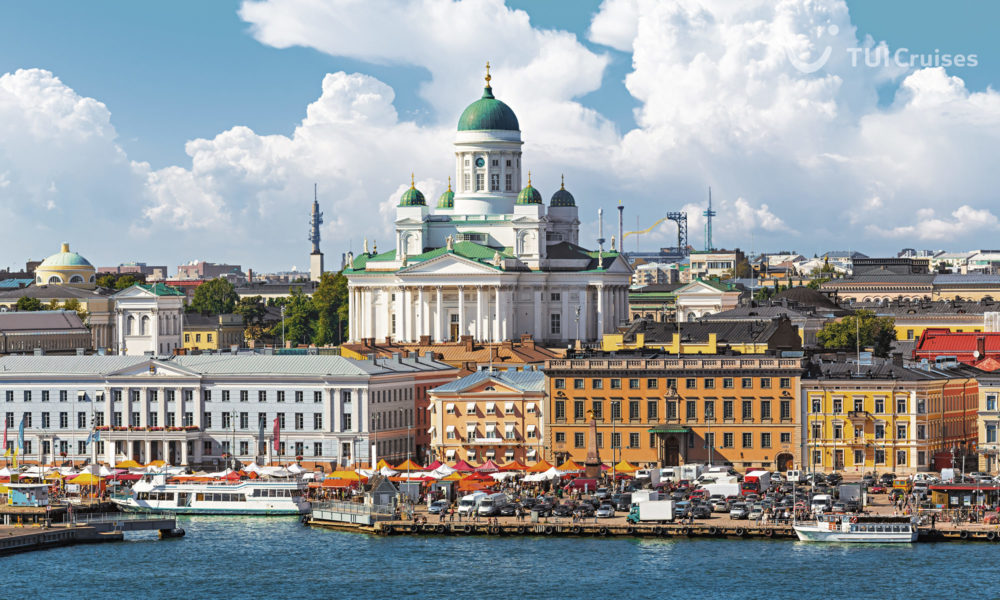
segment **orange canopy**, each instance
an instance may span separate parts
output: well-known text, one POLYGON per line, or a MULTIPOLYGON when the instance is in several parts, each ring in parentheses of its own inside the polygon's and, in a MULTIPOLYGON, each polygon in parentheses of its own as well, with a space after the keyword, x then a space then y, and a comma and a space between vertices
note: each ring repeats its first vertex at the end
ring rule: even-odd
POLYGON ((620 463, 616 464, 614 468, 616 472, 623 473, 630 473, 634 472, 638 469, 633 466, 623 459, 620 463))
POLYGON ((358 482, 356 481, 345 479, 325 479, 320 486, 323 488, 344 488, 356 486, 358 482))
POLYGON ((571 460, 567 460, 561 465, 556 468, 560 471, 580 471, 583 469, 578 464, 571 460))
POLYGON ((525 471, 529 468, 517 461, 515 461, 500 467, 500 471, 525 471))
POLYGON ((133 460, 129 459, 119 463, 114 468, 125 469, 136 469, 141 468, 144 466, 133 460))
POLYGON ((384 459, 380 459, 376 465, 375 469, 373 470, 380 470, 385 467, 392 468, 384 459))
POLYGON ((395 470, 400 471, 423 471, 423 467, 419 465, 413 461, 408 459, 396 467, 395 466, 395 470))
POLYGON ((456 471, 446 476, 441 479, 443 481, 454 481, 463 479, 463 473, 456 471))
POLYGON ((532 466, 526 469, 527 472, 532 473, 541 473, 547 471, 552 468, 552 465, 543 459, 532 466))

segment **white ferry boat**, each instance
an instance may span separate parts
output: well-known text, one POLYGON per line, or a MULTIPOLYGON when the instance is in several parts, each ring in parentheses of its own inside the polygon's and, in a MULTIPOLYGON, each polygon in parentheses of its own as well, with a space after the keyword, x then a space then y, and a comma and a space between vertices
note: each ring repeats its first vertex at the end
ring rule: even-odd
POLYGON ((819 515, 815 522, 802 522, 792 525, 800 541, 812 542, 869 543, 911 543, 917 541, 918 529, 915 517, 872 516, 843 514, 834 515, 819 515))
POLYGON ((218 515, 297 515, 309 512, 310 504, 307 499, 305 481, 272 481, 254 480, 235 482, 200 482, 168 483, 164 474, 148 474, 135 483, 128 494, 112 495, 111 500, 123 510, 131 512, 218 515))

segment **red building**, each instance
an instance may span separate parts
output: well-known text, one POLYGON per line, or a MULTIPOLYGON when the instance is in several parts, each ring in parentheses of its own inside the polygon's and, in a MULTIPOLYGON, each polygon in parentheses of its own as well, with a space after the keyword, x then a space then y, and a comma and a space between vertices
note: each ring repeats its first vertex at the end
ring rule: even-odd
POLYGON ((927 359, 928 362, 934 363, 940 359, 953 358, 959 362, 977 367, 983 370, 992 371, 1000 366, 1000 332, 952 332, 945 328, 927 328, 918 340, 913 353, 913 360, 927 359))

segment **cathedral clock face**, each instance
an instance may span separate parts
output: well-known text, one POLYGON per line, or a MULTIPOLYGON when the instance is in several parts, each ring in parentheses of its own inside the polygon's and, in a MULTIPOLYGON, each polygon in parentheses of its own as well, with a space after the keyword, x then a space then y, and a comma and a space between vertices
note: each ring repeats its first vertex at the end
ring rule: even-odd
POLYGON ((483 167, 485 164, 485 160, 481 157, 480 157, 476 159, 475 164, 478 167, 483 167))

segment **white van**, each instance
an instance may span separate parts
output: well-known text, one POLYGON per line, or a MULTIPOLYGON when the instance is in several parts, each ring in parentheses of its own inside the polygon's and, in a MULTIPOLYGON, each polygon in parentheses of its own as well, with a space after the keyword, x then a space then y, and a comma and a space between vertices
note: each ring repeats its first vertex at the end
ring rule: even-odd
POLYGON ((479 502, 477 510, 478 514, 482 516, 499 516, 499 509, 507 505, 509 501, 505 493, 495 493, 482 498, 479 502))
POLYGON ((787 482, 802 483, 804 480, 802 472, 799 470, 789 470, 785 472, 785 477, 787 482))
POLYGON ((459 502, 458 511, 460 515, 470 515, 477 510, 482 499, 486 498, 489 495, 485 492, 480 491, 462 497, 459 502))
POLYGON ((810 507, 813 512, 821 512, 829 510, 832 505, 832 497, 827 494, 818 494, 813 496, 810 507))

